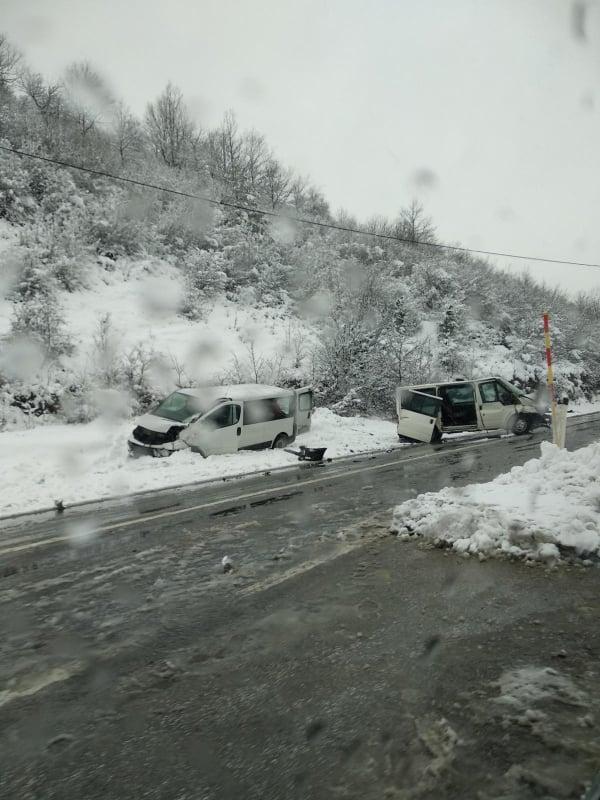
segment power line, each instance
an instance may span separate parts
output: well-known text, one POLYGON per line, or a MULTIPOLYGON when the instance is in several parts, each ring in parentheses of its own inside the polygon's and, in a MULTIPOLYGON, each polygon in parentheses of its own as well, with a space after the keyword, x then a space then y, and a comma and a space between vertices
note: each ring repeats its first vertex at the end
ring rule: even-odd
POLYGON ((600 269, 600 264, 574 261, 471 248, 443 243, 415 240, 391 234, 380 233, 293 216, 285 215, 271 210, 258 208, 228 201, 218 200, 205 196, 186 192, 114 174, 104 171, 81 166, 60 160, 0 145, 0 150, 20 156, 53 164, 59 166, 122 182, 179 196, 202 201, 214 205, 257 214, 296 223, 399 242, 410 245, 427 247, 436 249, 529 261, 600 269))

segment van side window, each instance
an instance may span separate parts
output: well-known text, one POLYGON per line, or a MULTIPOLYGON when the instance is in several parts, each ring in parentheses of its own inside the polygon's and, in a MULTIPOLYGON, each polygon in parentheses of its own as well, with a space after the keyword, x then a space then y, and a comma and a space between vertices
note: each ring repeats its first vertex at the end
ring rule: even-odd
POLYGON ((271 401, 273 410, 276 415, 278 415, 273 418, 277 419, 290 416, 292 411, 292 403, 293 399, 290 395, 286 397, 278 398, 271 401))
POLYGON ((260 400, 256 400, 246 401, 244 405, 244 425, 263 423, 287 418, 291 415, 292 401, 291 395, 286 397, 260 400))
POLYGON ((407 411, 422 414, 429 417, 436 417, 439 410, 439 401, 431 397, 415 392, 404 390, 401 394, 401 408, 407 411))
POLYGON ((479 386, 480 395, 483 403, 496 402, 498 401, 496 381, 490 381, 485 383, 481 383, 479 386))
POLYGON ((207 423, 213 429, 228 427, 235 424, 239 419, 241 409, 239 405, 228 404, 220 407, 205 417, 203 421, 207 423))
POLYGON ((474 402, 473 389, 472 384, 465 384, 463 385, 453 385, 440 387, 440 395, 450 404, 454 406, 459 406, 472 404, 474 402))

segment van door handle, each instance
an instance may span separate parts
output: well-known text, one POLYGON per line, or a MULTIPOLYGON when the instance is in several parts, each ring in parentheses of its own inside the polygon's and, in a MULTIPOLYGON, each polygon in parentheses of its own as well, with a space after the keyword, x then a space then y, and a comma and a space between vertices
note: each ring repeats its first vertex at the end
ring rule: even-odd
POLYGON ((241 427, 238 427, 237 430, 237 436, 240 436, 241 434, 241 427))

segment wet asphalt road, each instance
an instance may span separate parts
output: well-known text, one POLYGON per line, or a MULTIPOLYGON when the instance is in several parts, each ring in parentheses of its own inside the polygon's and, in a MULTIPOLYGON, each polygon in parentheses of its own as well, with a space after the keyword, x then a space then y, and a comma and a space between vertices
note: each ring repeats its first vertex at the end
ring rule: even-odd
MULTIPOLYGON (((419 492, 488 479, 538 454, 541 433, 526 437, 422 447, 184 491, 166 491, 115 506, 99 505, 5 523, 0 533, 0 798, 103 798, 558 797, 575 796, 600 763, 598 676, 600 598, 597 569, 564 568, 551 572, 508 562, 463 560, 388 536, 391 506, 419 492), (501 673, 525 665, 552 668, 578 686, 578 701, 541 697, 531 721, 497 703, 501 673), (224 575, 220 559, 229 555, 235 569, 224 575)), ((600 436, 600 414, 570 421, 569 446, 578 447, 600 436)))

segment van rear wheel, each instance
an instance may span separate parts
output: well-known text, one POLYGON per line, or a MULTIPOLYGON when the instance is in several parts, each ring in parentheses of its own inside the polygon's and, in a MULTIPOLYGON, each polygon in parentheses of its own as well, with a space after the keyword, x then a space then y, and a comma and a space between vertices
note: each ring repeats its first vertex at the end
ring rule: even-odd
POLYGON ((278 435, 275 439, 272 444, 272 449, 284 449, 289 442, 289 437, 283 433, 278 435))

